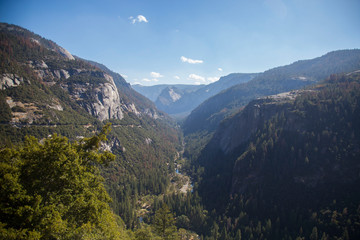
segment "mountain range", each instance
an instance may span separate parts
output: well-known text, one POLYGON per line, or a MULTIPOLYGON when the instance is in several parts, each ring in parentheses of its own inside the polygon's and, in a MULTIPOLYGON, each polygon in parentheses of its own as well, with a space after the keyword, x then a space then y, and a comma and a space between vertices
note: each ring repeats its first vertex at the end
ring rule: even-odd
POLYGON ((145 96, 154 101, 157 108, 175 117, 179 116, 183 118, 188 115, 191 111, 207 99, 232 86, 249 81, 258 75, 257 73, 252 73, 248 74, 244 73, 233 73, 222 77, 217 81, 207 85, 157 85, 148 87, 139 85, 133 85, 134 89, 145 96))
POLYGON ((360 69, 360 50, 355 49, 353 50, 341 50, 328 53, 323 56, 314 59, 298 61, 292 64, 268 70, 248 82, 236 85, 208 99, 195 109, 191 113, 186 119, 183 125, 184 133, 189 134, 201 131, 214 131, 221 121, 226 117, 236 112, 239 108, 243 107, 250 101, 259 97, 270 95, 306 87, 326 78, 331 74, 351 72, 360 69))

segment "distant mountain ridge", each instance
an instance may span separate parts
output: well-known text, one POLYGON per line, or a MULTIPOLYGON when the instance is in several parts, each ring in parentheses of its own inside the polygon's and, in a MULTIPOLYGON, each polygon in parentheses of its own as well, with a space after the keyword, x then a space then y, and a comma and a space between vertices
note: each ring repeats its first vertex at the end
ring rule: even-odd
POLYGON ((154 101, 157 108, 169 114, 176 115, 187 115, 195 108, 204 101, 210 97, 215 95, 220 92, 232 86, 249 81, 258 75, 258 73, 233 73, 226 76, 221 77, 218 81, 207 85, 158 85, 147 87, 137 85, 133 86, 133 88, 148 97, 154 101))
POLYGON ((208 99, 199 106, 188 116, 183 125, 184 133, 189 134, 201 131, 214 131, 221 121, 227 116, 235 112, 240 108, 244 106, 250 101, 258 97, 275 94, 305 87, 324 79, 331 74, 346 72, 351 72, 360 69, 360 49, 352 50, 341 50, 328 53, 320 57, 309 60, 304 60, 298 61, 292 64, 268 70, 246 83, 236 85, 208 99))
POLYGON ((177 88, 183 91, 188 92, 192 92, 198 90, 198 89, 203 87, 205 85, 197 85, 177 84, 162 84, 150 86, 145 86, 138 84, 132 85, 132 87, 135 91, 136 91, 149 99, 154 102, 155 102, 164 89, 169 88, 177 88))

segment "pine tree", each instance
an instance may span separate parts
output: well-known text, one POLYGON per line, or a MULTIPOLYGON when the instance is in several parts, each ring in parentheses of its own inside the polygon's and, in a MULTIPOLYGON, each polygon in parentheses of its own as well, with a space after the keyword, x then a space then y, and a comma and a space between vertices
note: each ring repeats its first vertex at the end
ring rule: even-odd
POLYGON ((310 236, 310 239, 313 240, 317 240, 318 238, 318 231, 316 225, 314 228, 313 226, 312 232, 310 236))
POLYGON ((241 240, 241 231, 239 228, 236 233, 235 240, 241 240))
POLYGON ((175 225, 175 220, 174 216, 167 205, 165 204, 164 203, 160 209, 156 211, 154 219, 153 227, 155 232, 156 233, 164 239, 167 240, 173 240, 178 239, 177 233, 177 229, 175 225))

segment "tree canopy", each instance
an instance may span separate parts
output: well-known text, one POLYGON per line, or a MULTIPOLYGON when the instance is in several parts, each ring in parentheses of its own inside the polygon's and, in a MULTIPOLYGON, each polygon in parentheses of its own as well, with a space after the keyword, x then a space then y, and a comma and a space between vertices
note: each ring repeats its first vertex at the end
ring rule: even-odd
POLYGON ((115 159, 114 155, 109 152, 99 152, 100 143, 105 140, 111 126, 107 125, 103 129, 100 134, 77 141, 71 142, 65 137, 54 135, 40 141, 34 137, 27 137, 21 146, 10 148, 4 148, 0 150, 0 220, 0 238, 5 239, 127 239, 126 233, 121 219, 112 212, 108 204, 111 200, 106 191, 97 164, 105 164, 115 159))

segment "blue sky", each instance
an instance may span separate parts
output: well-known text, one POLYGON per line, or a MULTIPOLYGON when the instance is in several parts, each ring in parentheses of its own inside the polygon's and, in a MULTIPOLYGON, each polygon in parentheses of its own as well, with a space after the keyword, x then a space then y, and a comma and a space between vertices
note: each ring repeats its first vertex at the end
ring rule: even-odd
POLYGON ((314 58, 334 50, 360 48, 360 0, 354 0, 201 0, 145 0, 141 1, 133 0, 50 0, 0 0, 0 21, 19 25, 55 42, 77 56, 102 63, 112 70, 121 74, 131 83, 140 83, 144 85, 184 83, 189 84, 205 84, 215 81, 221 76, 234 72, 261 72, 277 66, 286 65, 298 60, 314 58))

